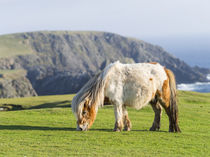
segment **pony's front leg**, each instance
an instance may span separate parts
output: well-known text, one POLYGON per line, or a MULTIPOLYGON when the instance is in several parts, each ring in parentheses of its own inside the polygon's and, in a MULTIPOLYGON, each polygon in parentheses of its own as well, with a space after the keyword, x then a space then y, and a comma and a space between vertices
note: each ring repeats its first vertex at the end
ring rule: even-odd
POLYGON ((123 110, 121 105, 115 105, 115 124, 114 131, 122 131, 124 125, 123 124, 123 110))
POLYGON ((123 117, 124 127, 124 131, 130 131, 132 126, 131 123, 130 119, 128 117, 128 113, 125 106, 123 106, 123 117))

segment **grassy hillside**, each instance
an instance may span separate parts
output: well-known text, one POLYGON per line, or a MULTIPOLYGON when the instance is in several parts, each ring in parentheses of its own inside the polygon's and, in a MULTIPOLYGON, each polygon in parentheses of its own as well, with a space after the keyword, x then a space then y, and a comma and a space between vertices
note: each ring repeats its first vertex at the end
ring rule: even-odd
POLYGON ((26 71, 23 69, 19 69, 15 70, 0 70, 0 79, 4 78, 9 79, 7 78, 14 79, 20 76, 26 76, 26 71))
POLYGON ((30 45, 28 41, 24 39, 19 37, 16 35, 3 35, 5 36, 0 36, 0 58, 10 57, 20 55, 32 54, 33 52, 33 50, 32 50, 30 45))
POLYGON ((79 132, 75 131, 75 119, 69 107, 73 95, 50 96, 27 98, 1 99, 1 103, 21 105, 26 110, 0 112, 0 156, 86 156, 210 156, 210 121, 209 117, 210 111, 210 94, 203 94, 192 92, 179 92, 180 126, 182 130, 180 134, 168 132, 168 120, 166 114, 163 112, 161 131, 157 132, 147 131, 153 122, 154 114, 150 106, 138 111, 133 109, 129 109, 129 115, 132 121, 133 127, 131 132, 112 132, 114 121, 113 106, 106 106, 100 109, 93 127, 88 132, 79 132))

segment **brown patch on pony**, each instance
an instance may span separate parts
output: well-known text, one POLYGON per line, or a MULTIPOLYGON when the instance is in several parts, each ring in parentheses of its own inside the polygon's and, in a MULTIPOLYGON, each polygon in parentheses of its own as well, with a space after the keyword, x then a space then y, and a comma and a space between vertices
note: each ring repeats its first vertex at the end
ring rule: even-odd
POLYGON ((84 102, 84 106, 82 112, 82 119, 77 122, 80 124, 82 124, 88 121, 88 125, 89 123, 88 128, 89 128, 91 127, 96 117, 95 105, 93 103, 93 106, 92 104, 90 108, 89 104, 89 100, 86 100, 85 104, 84 102))
POLYGON ((154 79, 151 78, 148 80, 152 81, 154 79))
POLYGON ((155 62, 149 62, 149 64, 154 64, 154 65, 159 63, 155 62))
POLYGON ((165 107, 168 108, 170 105, 170 91, 169 82, 169 78, 166 78, 168 79, 164 81, 162 89, 162 98, 165 103, 165 107))
POLYGON ((162 96, 161 92, 158 90, 157 89, 156 94, 159 98, 160 97, 162 96))
POLYGON ((90 128, 92 125, 96 117, 95 105, 92 105, 89 111, 89 120, 90 120, 88 128, 90 128))

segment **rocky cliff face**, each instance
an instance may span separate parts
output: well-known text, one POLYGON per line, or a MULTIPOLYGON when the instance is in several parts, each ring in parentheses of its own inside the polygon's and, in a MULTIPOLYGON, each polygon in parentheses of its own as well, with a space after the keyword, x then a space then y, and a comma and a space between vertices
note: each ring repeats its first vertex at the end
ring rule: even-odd
POLYGON ((6 98, 19 97, 32 96, 36 96, 37 94, 35 90, 33 88, 29 80, 26 78, 25 74, 22 70, 17 72, 13 72, 9 74, 4 75, 0 75, 0 98, 6 98))
POLYGON ((93 75, 101 70, 110 63, 118 60, 124 63, 145 62, 158 62, 170 69, 174 72, 178 83, 182 83, 200 81, 205 81, 206 77, 204 73, 200 72, 199 68, 192 68, 182 61, 168 53, 160 47, 152 45, 143 41, 124 37, 112 33, 96 32, 36 32, 32 33, 27 33, 15 34, 14 38, 18 40, 21 44, 26 45, 31 48, 33 53, 0 59, 0 69, 9 70, 24 69, 27 73, 26 77, 30 82, 33 88, 40 95, 59 94, 74 93, 80 89, 88 80, 93 75))

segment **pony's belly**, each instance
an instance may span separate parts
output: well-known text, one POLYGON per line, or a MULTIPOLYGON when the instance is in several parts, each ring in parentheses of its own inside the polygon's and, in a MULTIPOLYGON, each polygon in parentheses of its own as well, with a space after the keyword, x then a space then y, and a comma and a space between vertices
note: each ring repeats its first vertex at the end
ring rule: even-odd
POLYGON ((156 93, 156 89, 149 81, 143 84, 142 82, 127 82, 124 86, 123 96, 123 100, 125 105, 128 106, 138 109, 140 109, 148 104, 151 100, 154 95, 155 91, 156 93))
POLYGON ((151 100, 156 90, 156 88, 151 85, 150 82, 143 84, 142 83, 137 81, 135 83, 132 79, 132 81, 128 81, 125 83, 120 82, 122 81, 117 82, 117 81, 110 82, 110 83, 105 90, 105 96, 109 98, 109 100, 111 100, 114 105, 125 105, 136 109, 140 109, 148 104, 151 100))
POLYGON ((151 100, 151 96, 149 95, 152 95, 148 93, 148 96, 137 97, 133 96, 135 97, 131 97, 124 102, 125 105, 139 110, 140 109, 148 105, 148 104, 151 100))

